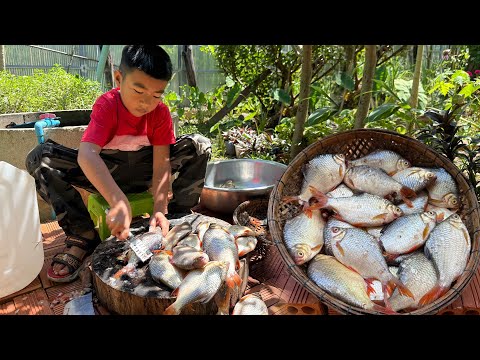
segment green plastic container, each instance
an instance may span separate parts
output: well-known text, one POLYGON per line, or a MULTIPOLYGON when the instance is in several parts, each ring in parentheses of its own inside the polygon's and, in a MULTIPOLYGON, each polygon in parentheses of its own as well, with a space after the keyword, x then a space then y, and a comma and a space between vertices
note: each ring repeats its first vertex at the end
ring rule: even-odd
MULTIPOLYGON (((88 210, 97 230, 102 241, 111 235, 111 233, 106 223, 106 209, 109 209, 109 205, 103 197, 99 194, 91 194, 88 198, 88 210)), ((145 192, 139 193, 126 194, 132 210, 132 217, 135 217, 143 215, 147 213, 152 215, 153 209, 153 198, 151 192, 145 192)))

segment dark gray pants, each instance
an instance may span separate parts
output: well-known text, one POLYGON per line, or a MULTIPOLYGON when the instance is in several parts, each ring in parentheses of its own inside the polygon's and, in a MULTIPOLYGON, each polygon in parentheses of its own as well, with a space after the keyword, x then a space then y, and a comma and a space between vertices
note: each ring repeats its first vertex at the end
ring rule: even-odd
MULTIPOLYGON (((67 235, 76 235, 94 229, 94 224, 83 201, 81 196, 74 186, 96 193, 98 192, 86 177, 77 162, 78 150, 66 147, 51 140, 47 140, 30 151, 26 159, 26 167, 28 171, 35 179, 37 192, 47 203, 51 204, 57 216, 58 223, 67 235)), ((209 139, 197 134, 191 134, 178 137, 176 143, 170 146, 170 158, 172 174, 179 174, 172 184, 173 198, 168 205, 169 214, 189 212, 190 208, 198 204, 200 194, 203 188, 207 164, 211 156, 211 144, 209 139)), ((153 146, 147 146, 137 151, 102 150, 100 154, 116 183, 124 193, 133 193, 146 191, 150 188, 152 179, 153 146)))

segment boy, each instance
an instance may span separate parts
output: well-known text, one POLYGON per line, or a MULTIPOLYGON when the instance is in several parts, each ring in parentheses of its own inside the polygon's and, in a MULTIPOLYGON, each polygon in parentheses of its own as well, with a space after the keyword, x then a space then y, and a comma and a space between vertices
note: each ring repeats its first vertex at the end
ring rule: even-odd
POLYGON ((203 187, 207 163, 211 155, 211 142, 199 134, 185 135, 175 140, 170 112, 167 106, 161 102, 161 98, 172 76, 172 63, 167 53, 158 45, 126 45, 123 50, 119 70, 115 71, 115 79, 117 87, 100 96, 93 105, 90 122, 81 140, 78 150, 65 147, 50 140, 38 145, 27 155, 26 168, 35 179, 37 190, 41 197, 53 206, 59 223, 67 236, 63 252, 55 255, 46 276, 53 282, 70 282, 78 277, 84 257, 92 252, 101 240, 94 229, 94 225, 79 193, 74 186, 101 194, 109 204, 110 209, 105 220, 112 234, 122 241, 128 237, 132 214, 131 207, 125 194, 145 191, 151 187, 154 203, 154 207, 150 222, 151 227, 160 226, 164 236, 169 231, 169 222, 165 215, 169 213, 189 213, 191 208, 197 204, 203 187), (172 185, 173 199, 169 202, 167 197, 170 185, 170 175, 178 172, 178 176, 172 185))

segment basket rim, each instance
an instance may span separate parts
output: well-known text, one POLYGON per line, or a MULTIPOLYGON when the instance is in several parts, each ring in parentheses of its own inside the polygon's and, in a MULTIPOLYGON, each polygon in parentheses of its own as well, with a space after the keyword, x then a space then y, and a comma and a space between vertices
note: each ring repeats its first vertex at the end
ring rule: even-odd
POLYGON ((415 314, 432 314, 436 313, 456 299, 464 288, 470 281, 477 269, 480 261, 480 251, 474 248, 474 243, 477 249, 480 235, 480 227, 478 219, 479 207, 473 186, 468 179, 451 160, 435 151, 417 139, 390 130, 374 128, 370 129, 363 128, 343 131, 323 137, 301 151, 297 155, 289 164, 287 169, 277 183, 270 194, 267 217, 273 242, 279 251, 289 273, 304 287, 321 301, 345 314, 382 314, 378 311, 362 309, 348 304, 324 291, 309 278, 303 269, 304 265, 299 266, 294 263, 283 241, 283 235, 275 206, 281 197, 281 193, 287 181, 290 171, 293 167, 308 161, 312 158, 311 151, 322 150, 325 143, 329 143, 333 140, 340 137, 349 137, 353 139, 363 139, 370 136, 376 136, 391 140, 402 140, 421 150, 431 158, 437 161, 455 178, 459 187, 461 182, 467 200, 471 200, 472 208, 468 210, 468 215, 473 217, 476 221, 473 229, 469 229, 472 245, 465 269, 460 277, 454 283, 446 293, 432 303, 412 311, 398 314, 404 315, 415 314))

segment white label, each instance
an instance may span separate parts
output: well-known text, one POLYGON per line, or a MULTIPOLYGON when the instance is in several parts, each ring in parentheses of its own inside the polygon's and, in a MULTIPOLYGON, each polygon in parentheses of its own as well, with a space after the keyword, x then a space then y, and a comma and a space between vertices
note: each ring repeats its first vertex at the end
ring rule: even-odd
POLYGON ((144 262, 154 255, 153 254, 148 248, 147 248, 145 244, 137 239, 134 239, 129 242, 130 249, 131 248, 140 259, 143 263, 144 262))

